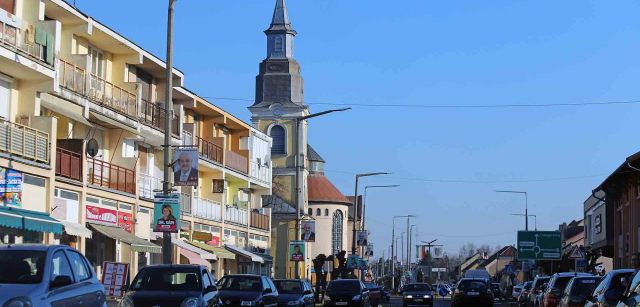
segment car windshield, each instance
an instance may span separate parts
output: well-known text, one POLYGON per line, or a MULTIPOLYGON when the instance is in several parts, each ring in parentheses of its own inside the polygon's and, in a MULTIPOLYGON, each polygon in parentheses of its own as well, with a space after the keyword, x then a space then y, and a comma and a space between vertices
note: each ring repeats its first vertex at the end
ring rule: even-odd
POLYGON ((409 284, 403 289, 406 291, 431 291, 431 287, 427 284, 409 284))
POLYGON ((274 282, 277 289, 280 294, 301 294, 303 293, 303 289, 301 281, 282 280, 276 280, 274 282))
POLYGON ((550 279, 549 277, 544 277, 542 278, 536 278, 534 282, 533 288, 540 288, 543 284, 547 283, 550 279))
POLYGON ((566 277, 558 277, 556 278, 552 287, 553 289, 561 291, 564 291, 566 287, 569 282, 573 277, 574 276, 568 276, 566 277))
POLYGON ((486 290, 486 283, 482 281, 476 280, 464 280, 459 283, 459 284, 457 288, 461 291, 482 291, 486 290))
POLYGON ((532 282, 526 282, 523 287, 524 290, 530 290, 532 286, 532 282))
POLYGON ((581 278, 573 281, 573 284, 570 292, 570 296, 575 297, 581 300, 586 300, 589 295, 593 292, 598 282, 598 278, 581 278))
POLYGON ((329 292, 345 292, 352 293, 359 292, 360 290, 359 281, 355 280, 350 280, 348 281, 334 281, 329 283, 327 290, 329 292))
POLYGON ((201 280, 198 269, 194 268, 145 268, 138 274, 132 283, 130 289, 140 291, 202 291, 201 280))
POLYGON ((36 284, 41 282, 43 278, 44 265, 46 257, 46 252, 44 251, 16 250, 0 250, 0 284, 36 284))
POLYGON ((378 285, 371 283, 365 283, 366 288, 370 290, 376 291, 380 289, 379 288, 378 285))
POLYGON ((261 281, 260 277, 254 276, 226 276, 221 279, 218 285, 220 290, 244 291, 251 292, 260 292, 263 290, 261 281))

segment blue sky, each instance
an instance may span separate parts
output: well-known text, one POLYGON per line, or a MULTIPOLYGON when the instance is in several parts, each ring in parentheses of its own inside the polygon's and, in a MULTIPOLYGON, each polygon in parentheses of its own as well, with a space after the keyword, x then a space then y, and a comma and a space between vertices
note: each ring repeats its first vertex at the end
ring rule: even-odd
MULTIPOLYGON (((295 57, 301 63, 305 84, 305 97, 313 112, 332 107, 315 103, 459 105, 572 103, 639 100, 640 4, 636 1, 476 1, 288 0, 290 18, 297 31, 295 57)), ((449 253, 455 253, 459 246, 469 241, 494 245, 515 243, 515 231, 523 227, 523 219, 508 215, 524 211, 522 197, 492 192, 497 189, 527 190, 531 214, 538 214, 538 229, 556 229, 559 223, 582 217, 582 204, 591 191, 627 157, 640 149, 637 121, 640 111, 638 104, 536 108, 447 109, 358 107, 348 112, 312 119, 309 132, 310 142, 327 161, 327 175, 346 194, 353 194, 353 173, 389 170, 393 175, 365 179, 362 185, 401 184, 394 190, 369 190, 367 211, 377 255, 390 244, 391 215, 416 214, 419 240, 438 239, 449 253)), ((205 97, 253 98, 258 63, 265 57, 265 31, 271 18, 275 0, 237 0, 229 1, 179 0, 176 5, 174 62, 186 75, 186 86, 205 97)), ((163 58, 165 46, 166 0, 104 1, 75 0, 80 9, 163 58)), ((249 121, 248 102, 211 99, 216 104, 249 121)))

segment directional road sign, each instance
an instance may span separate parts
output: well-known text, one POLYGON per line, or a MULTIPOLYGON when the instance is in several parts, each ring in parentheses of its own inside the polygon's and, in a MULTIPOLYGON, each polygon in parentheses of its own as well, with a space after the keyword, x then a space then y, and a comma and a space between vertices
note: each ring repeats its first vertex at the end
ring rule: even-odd
POLYGON ((518 260, 561 260, 561 235, 559 231, 519 231, 517 235, 518 252, 517 256, 518 260))

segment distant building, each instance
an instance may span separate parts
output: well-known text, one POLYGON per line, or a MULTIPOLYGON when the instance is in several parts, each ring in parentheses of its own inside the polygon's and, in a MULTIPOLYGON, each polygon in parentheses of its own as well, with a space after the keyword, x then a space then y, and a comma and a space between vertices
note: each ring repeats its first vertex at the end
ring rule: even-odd
POLYGON ((505 246, 491 255, 486 259, 479 264, 478 268, 484 268, 488 272, 491 277, 494 277, 502 272, 506 266, 512 263, 516 260, 517 251, 515 247, 511 246, 505 246))

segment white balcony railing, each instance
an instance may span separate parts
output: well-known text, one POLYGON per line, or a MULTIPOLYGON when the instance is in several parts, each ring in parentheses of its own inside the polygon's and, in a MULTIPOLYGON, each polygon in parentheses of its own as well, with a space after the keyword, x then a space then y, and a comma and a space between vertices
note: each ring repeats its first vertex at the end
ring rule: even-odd
POLYGON ((45 132, 23 125, 6 121, 0 118, 0 152, 8 153, 27 159, 43 163, 49 163, 50 155, 50 149, 49 134, 45 132))
POLYGON ((243 225, 247 225, 247 210, 227 205, 226 207, 225 205, 225 214, 224 218, 225 222, 229 222, 243 225))
POLYGON ((154 190, 157 191, 162 189, 162 178, 157 178, 150 175, 141 173, 138 177, 139 196, 149 199, 153 199, 155 194, 154 190))
POLYGON ((205 219, 220 221, 222 220, 222 207, 220 203, 211 200, 199 198, 194 198, 194 216, 205 219))
POLYGON ((271 182, 271 167, 265 165, 261 165, 256 161, 251 161, 250 164, 250 176, 255 179, 263 183, 268 184, 271 182))

